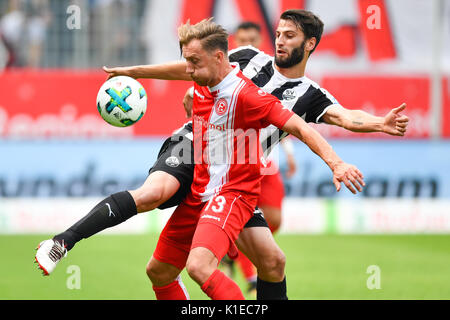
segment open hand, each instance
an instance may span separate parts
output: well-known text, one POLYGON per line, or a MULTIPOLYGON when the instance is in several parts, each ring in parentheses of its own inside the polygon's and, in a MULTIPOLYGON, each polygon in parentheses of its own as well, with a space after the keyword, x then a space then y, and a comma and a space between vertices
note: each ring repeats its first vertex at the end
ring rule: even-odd
POLYGON ((334 166, 333 173, 333 181, 335 185, 337 191, 339 192, 341 188, 341 182, 343 182, 346 187, 354 194, 357 194, 355 188, 360 192, 362 191, 362 187, 366 185, 363 180, 364 178, 362 174, 356 166, 342 162, 334 166))

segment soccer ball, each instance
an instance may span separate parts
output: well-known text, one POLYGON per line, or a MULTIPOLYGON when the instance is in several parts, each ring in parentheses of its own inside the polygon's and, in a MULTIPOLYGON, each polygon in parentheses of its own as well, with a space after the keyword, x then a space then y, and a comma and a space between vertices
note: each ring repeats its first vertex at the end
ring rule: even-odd
POLYGON ((142 118, 146 111, 147 105, 147 95, 142 85, 136 80, 127 76, 116 76, 106 81, 101 87, 97 95, 97 109, 103 119, 111 125, 119 127, 124 127, 132 125, 142 118))

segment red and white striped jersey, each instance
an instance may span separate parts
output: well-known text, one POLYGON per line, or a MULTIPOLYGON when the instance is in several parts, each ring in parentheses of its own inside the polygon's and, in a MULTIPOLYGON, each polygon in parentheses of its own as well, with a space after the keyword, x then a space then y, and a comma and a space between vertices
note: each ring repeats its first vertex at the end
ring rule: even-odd
POLYGON ((213 196, 224 190, 233 190, 256 196, 259 194, 261 174, 260 170, 264 162, 259 136, 259 129, 266 127, 271 123, 281 129, 294 112, 284 108, 278 99, 262 90, 242 74, 237 63, 232 63, 233 70, 217 85, 213 87, 202 87, 195 84, 194 88, 193 111, 193 135, 195 168, 192 186, 192 194, 198 201, 207 201, 213 196))

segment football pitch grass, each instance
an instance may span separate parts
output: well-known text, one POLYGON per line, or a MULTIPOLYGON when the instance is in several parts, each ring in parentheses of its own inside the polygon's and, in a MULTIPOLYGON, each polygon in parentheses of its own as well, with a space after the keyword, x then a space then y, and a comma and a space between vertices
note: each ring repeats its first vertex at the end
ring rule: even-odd
MULTIPOLYGON (((288 235, 281 234, 274 237, 287 256, 286 270, 288 293, 289 298, 297 300, 310 299, 450 299, 450 235, 288 235)), ((151 285, 145 273, 145 266, 155 247, 158 234, 144 234, 142 235, 98 235, 77 244, 60 263, 50 277, 43 277, 34 263, 34 249, 39 242, 50 237, 43 235, 0 235, 0 247, 1 256, 0 300, 16 299, 22 300, 47 299, 65 300, 70 299, 155 299, 151 285)), ((201 300, 208 298, 183 270, 182 277, 192 299, 201 300)), ((246 284, 238 270, 236 281, 246 293, 246 284)), ((254 299, 250 294, 245 298, 254 299)))

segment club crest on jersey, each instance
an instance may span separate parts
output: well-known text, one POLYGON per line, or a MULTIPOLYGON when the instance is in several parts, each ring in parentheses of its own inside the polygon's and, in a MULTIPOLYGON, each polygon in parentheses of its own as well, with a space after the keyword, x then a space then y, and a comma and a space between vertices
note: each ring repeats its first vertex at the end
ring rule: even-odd
POLYGON ((296 94, 294 90, 292 89, 287 89, 283 92, 282 96, 283 100, 291 100, 296 98, 296 94))
POLYGON ((178 167, 180 163, 179 159, 177 157, 173 156, 172 156, 168 158, 167 158, 165 162, 166 164, 167 165, 171 167, 178 167))
POLYGON ((267 92, 263 91, 265 90, 260 89, 257 91, 259 95, 264 96, 268 95, 267 94, 267 92))
POLYGON ((226 99, 222 98, 220 98, 217 102, 215 106, 215 110, 218 115, 224 115, 227 111, 228 107, 228 103, 227 103, 226 99))

